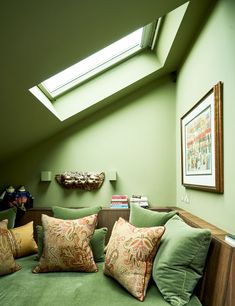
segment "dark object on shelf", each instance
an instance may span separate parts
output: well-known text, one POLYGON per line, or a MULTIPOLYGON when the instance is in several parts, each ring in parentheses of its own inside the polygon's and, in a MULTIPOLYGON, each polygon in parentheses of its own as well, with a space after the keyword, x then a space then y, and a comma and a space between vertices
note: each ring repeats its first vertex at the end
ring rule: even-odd
POLYGON ((26 190, 24 186, 23 185, 16 189, 13 186, 9 185, 2 194, 1 197, 0 210, 4 210, 13 207, 17 208, 17 211, 26 211, 26 209, 34 207, 33 206, 33 198, 30 192, 26 190))

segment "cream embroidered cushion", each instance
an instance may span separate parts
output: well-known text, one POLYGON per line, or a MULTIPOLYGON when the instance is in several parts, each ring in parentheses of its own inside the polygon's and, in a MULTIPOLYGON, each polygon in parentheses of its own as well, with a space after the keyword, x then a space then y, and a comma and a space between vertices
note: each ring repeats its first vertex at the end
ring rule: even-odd
POLYGON ((1 220, 0 223, 0 227, 4 229, 7 229, 8 227, 8 223, 9 223, 8 219, 3 219, 5 220, 1 220))
POLYGON ((0 222, 0 275, 3 275, 12 273, 21 269, 21 268, 15 261, 12 252, 11 245, 9 237, 9 233, 7 229, 7 225, 8 221, 4 220, 0 222))
POLYGON ((104 269, 105 274, 114 278, 134 296, 141 301, 143 301, 145 296, 152 269, 153 259, 156 253, 161 237, 165 230, 164 226, 145 228, 137 228, 122 218, 119 218, 112 232, 107 248, 104 269))
POLYGON ((94 232, 97 221, 97 213, 83 218, 72 220, 64 220, 42 215, 42 224, 44 232, 44 241, 43 252, 38 265, 33 270, 34 273, 57 271, 72 271, 95 272, 97 271, 97 267, 94 261, 93 254, 90 245, 90 240, 94 232))

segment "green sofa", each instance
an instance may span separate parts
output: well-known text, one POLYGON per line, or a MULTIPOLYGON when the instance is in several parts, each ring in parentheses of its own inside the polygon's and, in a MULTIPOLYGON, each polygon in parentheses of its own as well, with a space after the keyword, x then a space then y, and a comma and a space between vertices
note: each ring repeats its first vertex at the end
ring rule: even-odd
MULTIPOLYGON (((17 259, 17 263, 23 268, 15 273, 0 277, 0 304, 6 306, 57 306, 61 305, 66 306, 122 306, 133 306, 142 304, 145 306, 170 306, 170 304, 164 300, 153 281, 149 285, 144 302, 140 302, 132 296, 112 278, 108 277, 103 274, 103 263, 98 263, 99 272, 95 273, 67 272, 59 272, 35 274, 31 272, 32 268, 38 263, 35 260, 35 255, 33 255, 17 259)), ((201 306, 201 304, 196 296, 193 296, 187 306, 201 306)))

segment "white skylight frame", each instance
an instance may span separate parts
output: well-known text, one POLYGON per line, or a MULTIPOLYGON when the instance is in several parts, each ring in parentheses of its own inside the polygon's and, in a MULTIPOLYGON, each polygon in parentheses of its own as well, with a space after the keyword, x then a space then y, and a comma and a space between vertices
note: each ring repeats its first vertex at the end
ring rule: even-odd
POLYGON ((65 93, 83 82, 88 80, 98 74, 106 70, 114 65, 131 56, 138 52, 144 48, 151 46, 153 35, 155 28, 155 23, 141 28, 126 36, 110 45, 68 68, 55 75, 39 84, 38 88, 52 101, 56 100, 57 97, 65 93), (107 55, 101 60, 99 59, 99 55, 103 55, 107 55), (92 65, 88 66, 90 62, 92 65), (110 56, 111 51, 112 55, 110 56))

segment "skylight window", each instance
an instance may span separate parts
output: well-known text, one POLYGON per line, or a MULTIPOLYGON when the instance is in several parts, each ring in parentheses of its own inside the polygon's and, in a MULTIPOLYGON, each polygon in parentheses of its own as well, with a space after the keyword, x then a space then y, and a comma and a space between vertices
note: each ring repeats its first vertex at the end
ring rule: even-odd
POLYGON ((38 86, 45 95, 51 100, 55 100, 56 97, 62 94, 86 80, 105 70, 115 64, 130 56, 144 48, 149 45, 150 39, 152 32, 152 25, 148 25, 148 26, 141 28, 121 39, 115 42, 101 50, 84 59, 70 67, 55 75, 39 84, 38 86))

